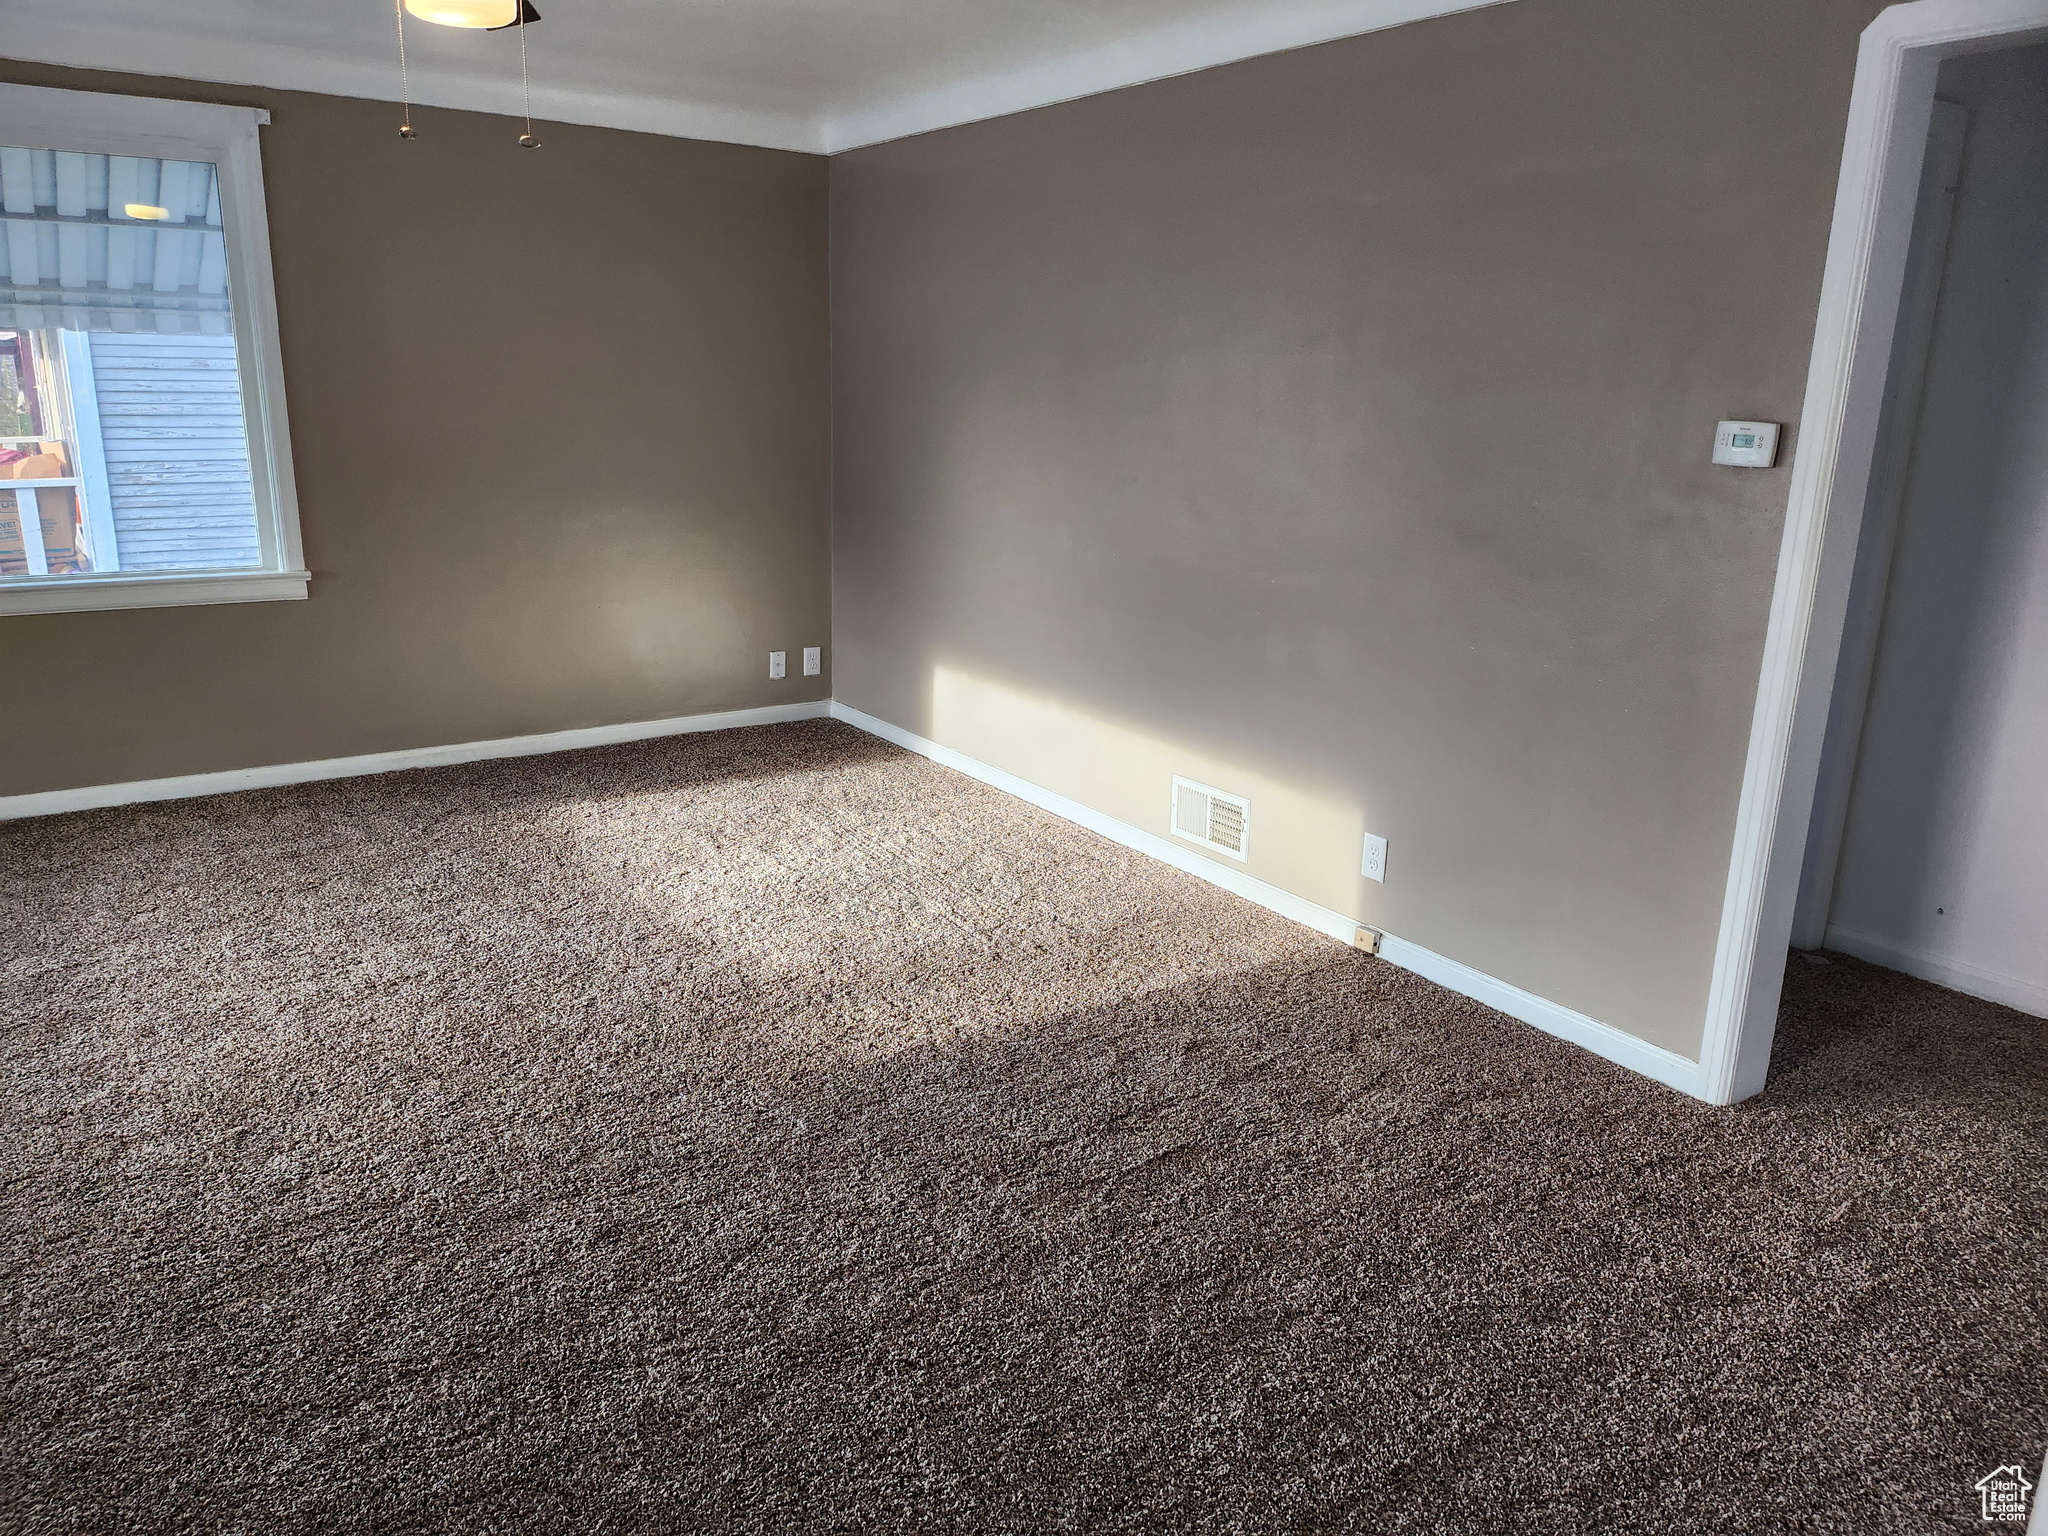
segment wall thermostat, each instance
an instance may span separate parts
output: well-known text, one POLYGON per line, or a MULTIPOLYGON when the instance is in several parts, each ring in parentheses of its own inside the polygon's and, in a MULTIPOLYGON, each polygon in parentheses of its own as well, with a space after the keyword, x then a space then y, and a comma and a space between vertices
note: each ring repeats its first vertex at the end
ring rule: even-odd
POLYGON ((1772 467, 1775 462, 1780 432, 1779 424, 1762 422, 1722 421, 1718 427, 1712 459, 1716 465, 1764 468, 1772 467))

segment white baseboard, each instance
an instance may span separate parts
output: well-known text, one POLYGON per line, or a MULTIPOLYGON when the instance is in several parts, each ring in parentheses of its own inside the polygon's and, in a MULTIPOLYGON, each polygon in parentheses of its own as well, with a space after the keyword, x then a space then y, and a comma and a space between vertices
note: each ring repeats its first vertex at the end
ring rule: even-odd
POLYGON ((0 797, 0 820, 49 815, 86 809, 202 796, 419 768, 550 753, 685 734, 825 717, 829 702, 819 701, 594 727, 516 737, 122 783, 0 797))
MULTIPOLYGON (((1359 926, 1357 921, 1113 817, 834 700, 830 707, 831 716, 1031 803, 1119 843, 1184 871, 1348 945, 1359 926)), ((1395 936, 1384 934, 1380 957, 1424 978, 1693 1097, 1705 1097, 1700 1064, 1395 936)))
POLYGON ((1628 1033, 1388 933, 1382 939, 1381 954, 1391 962, 1556 1037, 1576 1044, 1593 1054, 1695 1098, 1707 1099, 1700 1063, 1654 1045, 1628 1033))
POLYGON ((1826 947, 1868 962, 2039 1017, 2048 1018, 2048 986, 1962 963, 1917 947, 1831 924, 1825 930, 1826 947))
MULTIPOLYGON (((835 718, 974 778, 1347 944, 1358 929, 1356 920, 1202 856, 1197 852, 835 701, 809 702, 348 757, 0 797, 0 821, 87 809, 186 798, 411 769, 551 753, 676 735, 825 717, 835 718)), ((1686 1094, 1703 1097, 1699 1064, 1398 937, 1383 935, 1381 958, 1686 1094)), ((1879 963, 1924 975, 1903 963, 1865 954, 1879 963)), ((1967 992, 1975 987, 1929 975, 1967 992)), ((2042 1011, 2039 1003, 2011 1005, 2042 1011)), ((1835 943, 1846 952, 1859 953, 1849 944, 1835 943)))

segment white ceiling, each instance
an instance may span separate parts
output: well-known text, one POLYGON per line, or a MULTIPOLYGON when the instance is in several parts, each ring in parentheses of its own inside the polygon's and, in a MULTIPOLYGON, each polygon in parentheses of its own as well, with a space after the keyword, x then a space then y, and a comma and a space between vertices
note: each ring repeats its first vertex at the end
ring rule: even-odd
MULTIPOLYGON (((536 117, 812 151, 835 151, 1502 0, 534 0, 546 19, 529 33, 536 117)), ((23 59, 394 100, 399 86, 392 0, 7 0, 0 54, 23 59)), ((408 20, 406 38, 415 101, 499 112, 520 108, 516 36, 456 31, 408 20)))

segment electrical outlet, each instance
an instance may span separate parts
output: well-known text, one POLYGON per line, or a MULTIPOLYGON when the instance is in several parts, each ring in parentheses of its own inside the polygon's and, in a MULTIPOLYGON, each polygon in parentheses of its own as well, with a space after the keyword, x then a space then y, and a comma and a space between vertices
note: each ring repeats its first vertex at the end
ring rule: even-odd
POLYGON ((803 676, 819 676, 822 670, 822 647, 806 647, 803 652, 803 676))
POLYGON ((774 680, 780 680, 786 677, 786 653, 782 651, 770 651, 769 656, 769 679, 774 680))
POLYGON ((1383 883, 1386 877, 1387 843, 1385 838, 1367 834, 1364 838, 1361 871, 1362 877, 1383 883))

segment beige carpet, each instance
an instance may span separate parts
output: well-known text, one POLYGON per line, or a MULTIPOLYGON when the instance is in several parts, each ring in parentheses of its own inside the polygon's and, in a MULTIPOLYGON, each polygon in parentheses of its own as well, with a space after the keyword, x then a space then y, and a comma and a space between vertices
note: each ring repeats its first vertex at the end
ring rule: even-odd
POLYGON ((2048 1025, 1845 960, 1793 964, 1773 1090, 1738 1111, 1712 1111, 846 727, 820 723, 59 818, 0 828, 6 1293, 0 1530, 61 1531, 1894 1531, 1977 1530, 1974 1480, 2048 1446, 2043 1344, 2048 1251, 2048 1025))

